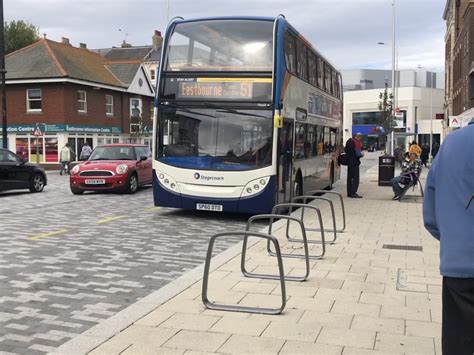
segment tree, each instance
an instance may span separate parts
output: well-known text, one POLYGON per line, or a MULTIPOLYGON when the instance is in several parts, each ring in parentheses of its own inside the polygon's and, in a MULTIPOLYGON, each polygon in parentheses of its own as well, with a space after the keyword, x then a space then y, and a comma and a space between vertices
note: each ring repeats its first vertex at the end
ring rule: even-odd
POLYGON ((378 108, 381 113, 380 118, 377 123, 378 126, 382 127, 384 135, 388 135, 394 129, 395 125, 393 114, 393 94, 388 92, 388 84, 386 81, 385 86, 385 90, 379 94, 379 100, 378 108))
POLYGON ((8 23, 6 22, 4 27, 5 41, 5 53, 7 54, 29 45, 35 42, 40 39, 38 27, 28 22, 19 20, 17 21, 12 21, 8 23))

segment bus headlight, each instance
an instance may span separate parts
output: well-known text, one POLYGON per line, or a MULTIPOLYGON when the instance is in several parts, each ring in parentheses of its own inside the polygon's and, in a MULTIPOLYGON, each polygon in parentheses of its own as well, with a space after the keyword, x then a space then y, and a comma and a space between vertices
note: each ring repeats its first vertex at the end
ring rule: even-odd
POLYGON ((262 191, 268 183, 270 179, 270 177, 265 177, 250 181, 244 188, 241 197, 245 197, 255 195, 262 191))
POLYGON ((161 186, 165 189, 176 193, 180 193, 179 188, 177 183, 174 179, 167 175, 161 172, 157 172, 156 174, 158 178, 158 180, 161 186))

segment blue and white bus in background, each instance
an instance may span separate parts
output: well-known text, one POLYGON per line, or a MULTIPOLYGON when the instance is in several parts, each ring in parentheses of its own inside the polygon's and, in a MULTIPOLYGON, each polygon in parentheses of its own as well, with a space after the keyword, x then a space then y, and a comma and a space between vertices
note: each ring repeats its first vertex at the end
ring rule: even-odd
POLYGON ((153 184, 155 205, 187 209, 246 213, 268 213, 275 204, 286 201, 309 190, 327 188, 340 176, 336 158, 342 145, 342 86, 340 73, 281 15, 276 18, 244 17, 222 17, 187 20, 177 18, 171 21, 165 35, 155 100, 153 184))

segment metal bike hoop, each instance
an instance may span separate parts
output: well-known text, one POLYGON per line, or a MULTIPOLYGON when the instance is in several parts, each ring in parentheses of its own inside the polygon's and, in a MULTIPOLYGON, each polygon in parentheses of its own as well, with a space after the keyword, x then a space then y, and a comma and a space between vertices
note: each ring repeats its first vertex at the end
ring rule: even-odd
MULTIPOLYGON (((321 234, 321 240, 315 240, 307 239, 307 243, 320 244, 322 245, 322 249, 321 254, 317 255, 310 255, 310 259, 321 259, 324 257, 326 250, 326 244, 325 239, 324 228, 321 214, 320 209, 314 206, 306 204, 298 203, 283 203, 274 206, 272 210, 272 214, 278 213, 279 209, 288 209, 288 213, 291 214, 294 208, 301 208, 301 220, 304 225, 303 217, 304 219, 304 209, 308 209, 315 210, 317 214, 320 228, 319 230, 321 234)), ((303 242, 303 240, 301 239, 290 238, 289 232, 290 220, 287 220, 286 231, 286 237, 289 241, 294 242, 303 242)), ((310 231, 305 226, 306 232, 310 231)), ((272 255, 275 254, 271 251, 272 255)))
MULTIPOLYGON (((285 215, 269 214, 263 214, 250 217, 247 223, 246 231, 248 231, 254 221, 264 219, 269 220, 268 233, 270 236, 272 232, 272 226, 275 219, 283 219, 295 221, 300 225, 302 233, 304 251, 304 255, 298 254, 285 254, 280 252, 281 257, 296 258, 304 258, 305 262, 306 272, 304 276, 285 276, 285 280, 290 281, 295 281, 300 282, 305 281, 308 279, 310 272, 309 251, 304 224, 297 218, 285 215)), ((252 273, 246 270, 245 265, 247 242, 248 237, 244 237, 241 264, 241 270, 244 276, 252 278, 273 279, 277 279, 278 275, 252 273)), ((271 251, 270 246, 270 242, 268 239, 267 244, 267 251, 273 256, 277 256, 280 251, 276 250, 276 254, 271 251)))
POLYGON ((286 290, 283 263, 278 240, 273 236, 258 232, 242 231, 238 231, 234 232, 226 232, 213 235, 210 239, 205 262, 202 287, 202 301, 205 307, 212 310, 253 313, 274 315, 279 314, 283 311, 286 305, 286 290), (248 237, 255 237, 265 239, 274 244, 278 263, 279 276, 275 279, 280 279, 281 297, 282 300, 280 308, 256 307, 217 303, 210 301, 208 297, 208 290, 210 267, 213 249, 216 239, 230 236, 243 236, 244 243, 247 244, 248 237))
POLYGON ((338 196, 340 201, 342 212, 343 226, 341 229, 337 229, 337 232, 340 233, 344 232, 346 228, 346 218, 345 207, 343 197, 341 193, 333 191, 321 190, 313 190, 307 192, 307 195, 324 194, 330 194, 338 196))
MULTIPOLYGON (((294 203, 301 201, 306 204, 308 201, 316 200, 320 200, 328 202, 330 206, 331 212, 333 229, 325 229, 325 231, 329 232, 333 232, 333 239, 328 241, 325 241, 329 244, 333 244, 336 242, 337 236, 336 221, 334 205, 332 200, 324 197, 314 196, 296 196, 291 199, 291 202, 294 203)), ((311 231, 320 231, 320 229, 318 228, 309 228, 306 230, 311 231)))

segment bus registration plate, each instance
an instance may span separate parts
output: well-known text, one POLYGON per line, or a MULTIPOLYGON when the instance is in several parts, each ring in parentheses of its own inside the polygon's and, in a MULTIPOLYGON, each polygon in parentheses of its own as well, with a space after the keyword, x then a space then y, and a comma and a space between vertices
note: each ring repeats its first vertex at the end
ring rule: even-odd
POLYGON ((201 203, 196 204, 196 210, 214 211, 223 211, 223 206, 221 205, 207 204, 201 203))

